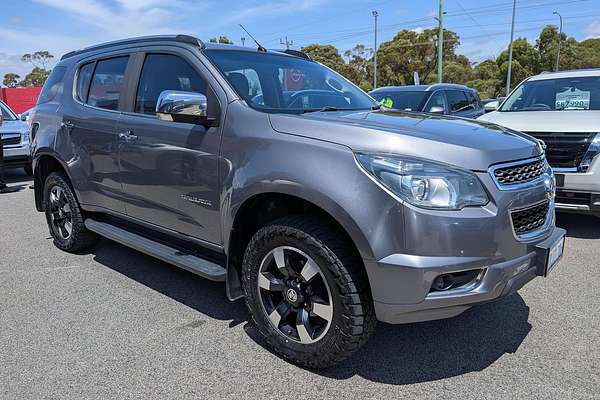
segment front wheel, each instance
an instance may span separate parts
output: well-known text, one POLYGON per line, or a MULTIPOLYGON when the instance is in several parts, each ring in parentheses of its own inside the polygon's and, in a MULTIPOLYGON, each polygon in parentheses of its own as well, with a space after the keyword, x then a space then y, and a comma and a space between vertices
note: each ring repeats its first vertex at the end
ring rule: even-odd
POLYGON ((349 244, 339 238, 341 234, 316 220, 306 217, 287 217, 279 220, 259 230, 252 238, 245 253, 242 270, 243 284, 247 306, 257 329, 274 351, 298 365, 317 369, 329 367, 348 357, 365 342, 374 329, 376 320, 362 263, 349 244))

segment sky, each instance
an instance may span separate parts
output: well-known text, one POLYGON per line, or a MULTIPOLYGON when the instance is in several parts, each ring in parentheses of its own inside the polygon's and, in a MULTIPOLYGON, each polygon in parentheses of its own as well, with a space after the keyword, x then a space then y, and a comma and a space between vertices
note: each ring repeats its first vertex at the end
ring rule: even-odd
MULTIPOLYGON (((419 30, 437 26, 436 17, 440 0, 294 0, 249 0, 245 1, 207 0, 2 0, 3 10, 0 20, 0 77, 11 71, 24 76, 32 67, 20 61, 22 54, 46 49, 58 58, 66 52, 95 44, 122 38, 145 35, 181 33, 194 35, 204 40, 221 35, 227 36, 237 44, 242 44, 241 37, 246 37, 245 46, 254 45, 237 24, 243 24, 266 48, 283 48, 279 41, 287 37, 296 49, 311 43, 332 44, 342 51, 350 49, 360 42, 372 48, 374 44, 372 10, 378 10, 379 43, 392 38, 397 31, 404 29, 419 30)), ((474 62, 498 55, 507 45, 510 39, 510 24, 512 12, 512 0, 444 0, 444 26, 458 33, 461 38, 459 50, 474 62)), ((600 37, 600 0, 517 0, 516 37, 524 37, 533 42, 545 24, 558 24, 559 18, 552 11, 558 11, 563 17, 563 29, 568 36, 581 40, 592 37, 600 37)))

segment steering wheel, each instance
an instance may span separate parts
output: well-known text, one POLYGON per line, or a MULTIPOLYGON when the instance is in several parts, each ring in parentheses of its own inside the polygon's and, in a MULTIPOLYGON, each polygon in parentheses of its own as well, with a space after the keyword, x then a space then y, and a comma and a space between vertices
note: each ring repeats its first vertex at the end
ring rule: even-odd
POLYGON ((290 109, 292 105, 299 97, 304 96, 328 94, 335 93, 335 92, 324 90, 312 89, 308 89, 306 90, 301 90, 296 92, 292 94, 291 95, 285 107, 290 109))

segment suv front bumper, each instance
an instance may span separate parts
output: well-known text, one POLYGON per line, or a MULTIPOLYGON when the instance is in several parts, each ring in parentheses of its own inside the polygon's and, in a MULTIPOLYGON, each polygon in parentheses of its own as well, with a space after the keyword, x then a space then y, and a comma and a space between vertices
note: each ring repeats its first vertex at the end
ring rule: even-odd
POLYGON ((496 300, 515 292, 537 276, 543 275, 542 263, 546 263, 541 251, 565 236, 566 230, 554 227, 550 234, 542 242, 529 245, 527 254, 517 258, 500 262, 485 258, 473 257, 428 257, 399 254, 393 254, 379 261, 376 266, 387 270, 390 278, 398 282, 398 303, 392 304, 375 301, 374 305, 378 320, 393 324, 408 323, 453 317, 465 311, 474 305, 496 300), (431 291, 433 281, 438 275, 475 269, 483 270, 482 276, 475 281, 462 287, 445 291, 431 291), (416 302, 403 304, 407 299, 403 284, 410 284, 409 292, 416 302))
POLYGON ((556 170, 557 184, 556 207, 557 211, 592 214, 600 216, 600 158, 598 155, 585 173, 567 172, 556 170))

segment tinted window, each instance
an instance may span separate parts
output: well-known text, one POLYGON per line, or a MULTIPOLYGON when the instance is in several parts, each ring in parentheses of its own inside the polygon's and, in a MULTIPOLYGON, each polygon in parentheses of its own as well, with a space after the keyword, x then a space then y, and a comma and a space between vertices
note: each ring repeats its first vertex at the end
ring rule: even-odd
POLYGON ((94 66, 94 63, 88 63, 81 67, 79 73, 77 83, 77 87, 76 91, 78 99, 83 102, 87 102, 87 96, 90 84, 94 66))
POLYGON ((558 111, 581 110, 600 110, 600 77, 573 77, 571 78, 549 79, 532 81, 528 81, 519 86, 503 104, 501 111, 558 111))
POLYGON ((477 110, 481 108, 480 100, 479 97, 475 91, 465 91, 469 104, 469 106, 475 110, 477 110))
POLYGON ((8 121, 16 120, 16 116, 5 104, 1 103, 0 104, 0 108, 2 115, 2 119, 8 121))
POLYGON ((369 109, 376 105, 371 98, 340 75, 317 63, 302 58, 272 53, 222 50, 207 50, 203 52, 222 73, 241 98, 245 99, 250 106, 268 112, 295 113, 318 111, 325 107, 347 110, 369 109), (247 74, 239 72, 247 69, 253 71, 247 74))
POLYGON ((448 108, 446 104, 446 100, 445 96, 443 92, 438 90, 431 96, 427 103, 425 112, 431 112, 432 107, 440 107, 446 112, 448 108))
POLYGON ((54 68, 45 83, 39 96, 37 104, 42 104, 50 101, 54 99, 58 93, 62 93, 63 83, 63 79, 67 68, 63 66, 59 66, 54 68))
POLYGON ((151 54, 146 57, 140 78, 136 99, 135 112, 154 115, 158 98, 161 92, 165 90, 171 90, 202 93, 206 95, 206 83, 188 62, 177 56, 162 54, 151 54))
POLYGON ((128 60, 128 57, 120 57, 111 59, 99 61, 96 66, 93 76, 89 91, 88 99, 87 103, 96 107, 113 110, 117 110, 118 106, 119 98, 123 84, 123 80, 128 60))
POLYGON ((449 104, 450 112, 458 112, 463 111, 468 108, 469 104, 464 92, 459 90, 450 90, 446 92, 446 96, 449 104))
POLYGON ((400 110, 413 111, 421 111, 421 105, 428 95, 428 92, 420 91, 379 91, 371 93, 370 95, 386 107, 400 110))

